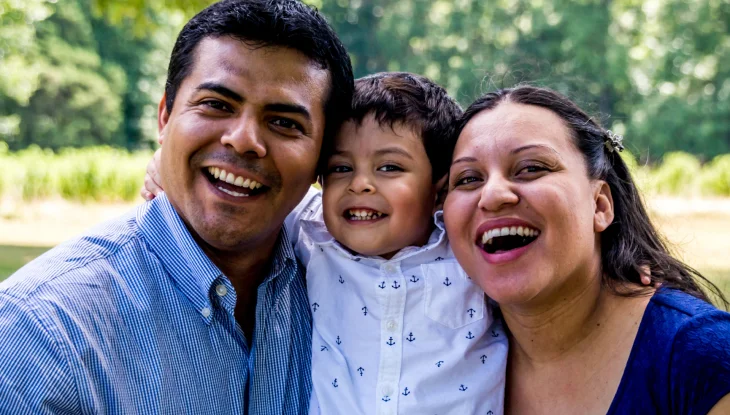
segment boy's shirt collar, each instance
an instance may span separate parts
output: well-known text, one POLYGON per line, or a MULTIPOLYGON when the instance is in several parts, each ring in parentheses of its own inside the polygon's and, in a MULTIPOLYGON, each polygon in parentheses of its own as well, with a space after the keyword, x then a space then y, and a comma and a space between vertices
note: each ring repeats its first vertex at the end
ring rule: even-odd
POLYGON ((411 257, 427 252, 437 250, 441 248, 447 253, 448 249, 448 242, 443 219, 443 211, 439 210, 433 215, 435 228, 432 232, 427 243, 422 246, 409 246, 402 249, 394 256, 389 261, 379 256, 367 256, 354 253, 342 245, 328 232, 324 222, 321 217, 314 219, 301 219, 301 227, 303 231, 311 240, 315 245, 322 246, 332 246, 343 255, 352 261, 372 263, 378 266, 386 262, 399 262, 411 257))

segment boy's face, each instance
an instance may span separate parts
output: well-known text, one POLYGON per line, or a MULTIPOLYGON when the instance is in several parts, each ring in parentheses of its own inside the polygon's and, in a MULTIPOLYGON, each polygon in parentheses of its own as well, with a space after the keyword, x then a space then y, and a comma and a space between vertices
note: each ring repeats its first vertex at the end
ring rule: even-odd
POLYGON ((329 158, 323 186, 323 199, 324 219, 329 232, 342 244, 359 254, 389 258, 406 246, 419 246, 427 243, 432 227, 432 217, 438 190, 432 179, 431 165, 420 136, 406 126, 397 124, 392 128, 379 125, 372 116, 367 116, 360 125, 350 121, 343 124, 336 138, 333 155, 329 158))

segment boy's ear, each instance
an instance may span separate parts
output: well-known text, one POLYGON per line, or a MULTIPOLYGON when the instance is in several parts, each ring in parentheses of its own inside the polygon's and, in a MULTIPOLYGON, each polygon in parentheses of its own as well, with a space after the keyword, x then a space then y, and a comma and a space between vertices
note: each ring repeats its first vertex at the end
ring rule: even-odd
POLYGON ((434 209, 432 214, 437 211, 442 209, 447 193, 448 174, 445 175, 435 182, 434 186, 435 196, 435 200, 434 209))

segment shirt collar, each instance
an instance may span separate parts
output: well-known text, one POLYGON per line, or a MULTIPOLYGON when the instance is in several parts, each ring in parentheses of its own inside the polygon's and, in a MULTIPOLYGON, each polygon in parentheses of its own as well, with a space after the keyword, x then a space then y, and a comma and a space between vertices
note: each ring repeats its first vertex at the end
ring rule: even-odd
MULTIPOLYGON (((273 255, 273 259, 270 273, 263 282, 264 284, 270 282, 275 278, 279 277, 283 272, 293 266, 297 266, 297 262, 294 251, 288 236, 285 225, 283 225, 278 238, 273 255)), ((293 273, 287 273, 292 278, 297 274, 293 273)))
POLYGON ((188 230, 166 196, 164 192, 158 195, 154 200, 143 205, 137 210, 137 222, 147 244, 160 261, 173 282, 207 321, 210 315, 210 306, 209 291, 214 281, 223 274, 220 270, 201 249, 188 230))
MULTIPOLYGON (((382 257, 366 256, 353 253, 338 242, 334 238, 327 230, 323 220, 320 218, 311 220, 301 220, 301 225, 302 229, 311 239, 316 245, 332 245, 349 259, 359 262, 364 259, 368 262, 374 261, 378 263, 387 262, 382 257)), ((392 258, 388 261, 400 261, 426 251, 430 251, 445 244, 446 240, 446 233, 443 218, 443 211, 439 210, 433 215, 434 223, 436 227, 431 234, 428 241, 425 245, 419 247, 415 246, 410 246, 405 248, 400 251, 392 258)))

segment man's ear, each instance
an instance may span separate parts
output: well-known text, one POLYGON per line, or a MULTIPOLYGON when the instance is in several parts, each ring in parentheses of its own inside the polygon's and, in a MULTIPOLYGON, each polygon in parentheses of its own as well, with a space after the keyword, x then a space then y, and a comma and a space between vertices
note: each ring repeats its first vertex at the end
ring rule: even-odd
POLYGON ((439 210, 443 209, 443 206, 447 192, 448 174, 445 175, 435 182, 434 186, 435 196, 435 201, 434 208, 432 214, 439 210))
POLYGON ((158 105, 158 144, 162 145, 164 138, 164 134, 165 128, 169 120, 170 115, 167 109, 166 100, 166 93, 163 93, 162 97, 158 105))
POLYGON ((597 180, 595 183, 594 195, 595 201, 594 224, 594 231, 598 233, 602 232, 607 229, 614 219, 614 204, 610 187, 604 180, 597 180))

